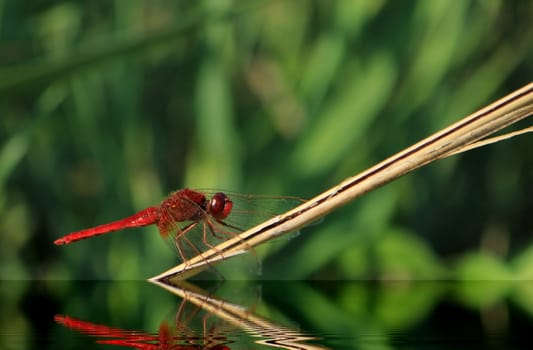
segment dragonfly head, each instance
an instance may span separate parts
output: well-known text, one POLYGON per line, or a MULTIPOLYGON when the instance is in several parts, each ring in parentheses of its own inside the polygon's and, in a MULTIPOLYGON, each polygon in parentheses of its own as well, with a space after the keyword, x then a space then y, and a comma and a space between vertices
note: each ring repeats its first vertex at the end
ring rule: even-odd
POLYGON ((219 220, 223 220, 229 215, 231 211, 233 206, 233 202, 222 192, 218 192, 211 198, 207 206, 207 212, 215 218, 219 220))

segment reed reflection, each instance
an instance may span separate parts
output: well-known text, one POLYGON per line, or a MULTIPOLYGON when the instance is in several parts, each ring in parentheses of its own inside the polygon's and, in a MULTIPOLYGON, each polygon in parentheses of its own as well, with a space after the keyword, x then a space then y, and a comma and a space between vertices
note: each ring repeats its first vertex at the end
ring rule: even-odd
POLYGON ((96 338, 95 342, 99 344, 114 345, 145 350, 168 349, 208 349, 225 350, 253 344, 279 348, 294 349, 326 349, 306 342, 320 340, 316 337, 310 336, 298 331, 292 327, 280 325, 257 315, 250 308, 216 297, 192 284, 184 282, 171 283, 167 282, 155 281, 154 283, 173 293, 182 299, 176 312, 170 317, 162 321, 157 332, 151 333, 99 324, 69 316, 59 314, 54 317, 56 322, 74 331, 96 338))
POLYGON ((259 316, 249 309, 240 305, 212 296, 203 290, 183 280, 174 280, 160 281, 156 280, 152 282, 162 287, 204 310, 210 314, 242 330, 255 338, 260 338, 255 343, 277 348, 296 349, 327 349, 324 347, 304 343, 307 341, 314 341, 319 340, 319 338, 305 334, 291 327, 280 325, 259 316))

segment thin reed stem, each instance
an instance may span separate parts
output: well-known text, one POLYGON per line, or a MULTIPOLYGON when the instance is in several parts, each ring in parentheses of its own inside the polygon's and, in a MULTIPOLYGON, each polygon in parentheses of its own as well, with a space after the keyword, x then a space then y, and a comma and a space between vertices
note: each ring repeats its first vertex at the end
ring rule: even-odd
POLYGON ((156 280, 171 278, 185 279, 201 271, 206 268, 222 261, 249 247, 253 247, 268 240, 298 229, 312 222, 355 199, 399 177, 434 161, 455 154, 509 137, 516 136, 517 132, 483 141, 478 141, 533 114, 533 82, 529 84, 449 126, 362 172, 345 180, 294 209, 273 218, 244 232, 233 238, 151 279, 156 280))

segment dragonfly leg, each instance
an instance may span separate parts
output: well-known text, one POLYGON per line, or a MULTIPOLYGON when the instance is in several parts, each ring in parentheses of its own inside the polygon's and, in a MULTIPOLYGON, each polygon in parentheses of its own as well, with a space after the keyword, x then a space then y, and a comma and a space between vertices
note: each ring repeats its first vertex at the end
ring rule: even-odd
MULTIPOLYGON (((207 242, 207 229, 206 227, 207 225, 211 235, 219 239, 223 239, 222 235, 231 236, 231 238, 238 236, 238 232, 226 231, 221 230, 217 233, 222 234, 218 236, 215 232, 214 225, 207 220, 206 220, 204 225, 203 240, 204 244, 205 244, 211 248, 215 248, 207 242)), ((261 270, 261 262, 259 258, 255 249, 241 239, 244 244, 245 248, 244 249, 254 255, 260 270, 261 270)), ((221 220, 217 220, 217 223, 225 227, 227 227, 239 232, 243 232, 243 230, 237 227, 227 223, 221 220)))
POLYGON ((198 223, 199 222, 192 222, 179 231, 174 240, 174 242, 182 260, 186 264, 188 260, 183 244, 184 241, 188 243, 188 244, 195 252, 195 253, 199 252, 197 248, 185 237, 186 233, 190 231, 195 228, 198 223))
POLYGON ((209 233, 214 237, 220 239, 224 238, 223 237, 216 235, 213 229, 212 230, 212 225, 209 220, 206 219, 204 224, 203 227, 202 240, 203 242, 208 248, 213 249, 214 247, 215 246, 208 242, 208 232, 207 232, 209 229, 209 233))
MULTIPOLYGON (((194 255, 199 256, 203 258, 206 264, 210 266, 212 271, 221 279, 223 279, 223 277, 202 254, 205 252, 200 249, 187 237, 187 233, 194 229, 199 223, 198 221, 189 224, 183 228, 179 230, 179 231, 175 238, 175 244, 184 264, 188 265, 189 258, 185 252, 185 248, 184 245, 187 245, 192 251, 194 255)), ((207 240, 205 230, 205 224, 204 222, 203 232, 203 236, 202 240, 206 247, 211 249, 214 248, 211 244, 207 243, 207 240)))
POLYGON ((244 232, 244 230, 240 228, 227 223, 221 220, 217 220, 218 223, 224 226, 235 230, 239 232, 244 232))

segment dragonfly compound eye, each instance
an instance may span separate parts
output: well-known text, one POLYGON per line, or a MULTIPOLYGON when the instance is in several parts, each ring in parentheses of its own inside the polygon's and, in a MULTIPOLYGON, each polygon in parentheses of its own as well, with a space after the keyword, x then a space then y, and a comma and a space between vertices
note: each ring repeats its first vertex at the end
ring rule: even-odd
POLYGON ((218 192, 210 200, 208 208, 208 212, 214 217, 219 220, 225 219, 230 213, 232 209, 233 203, 224 193, 218 192))

